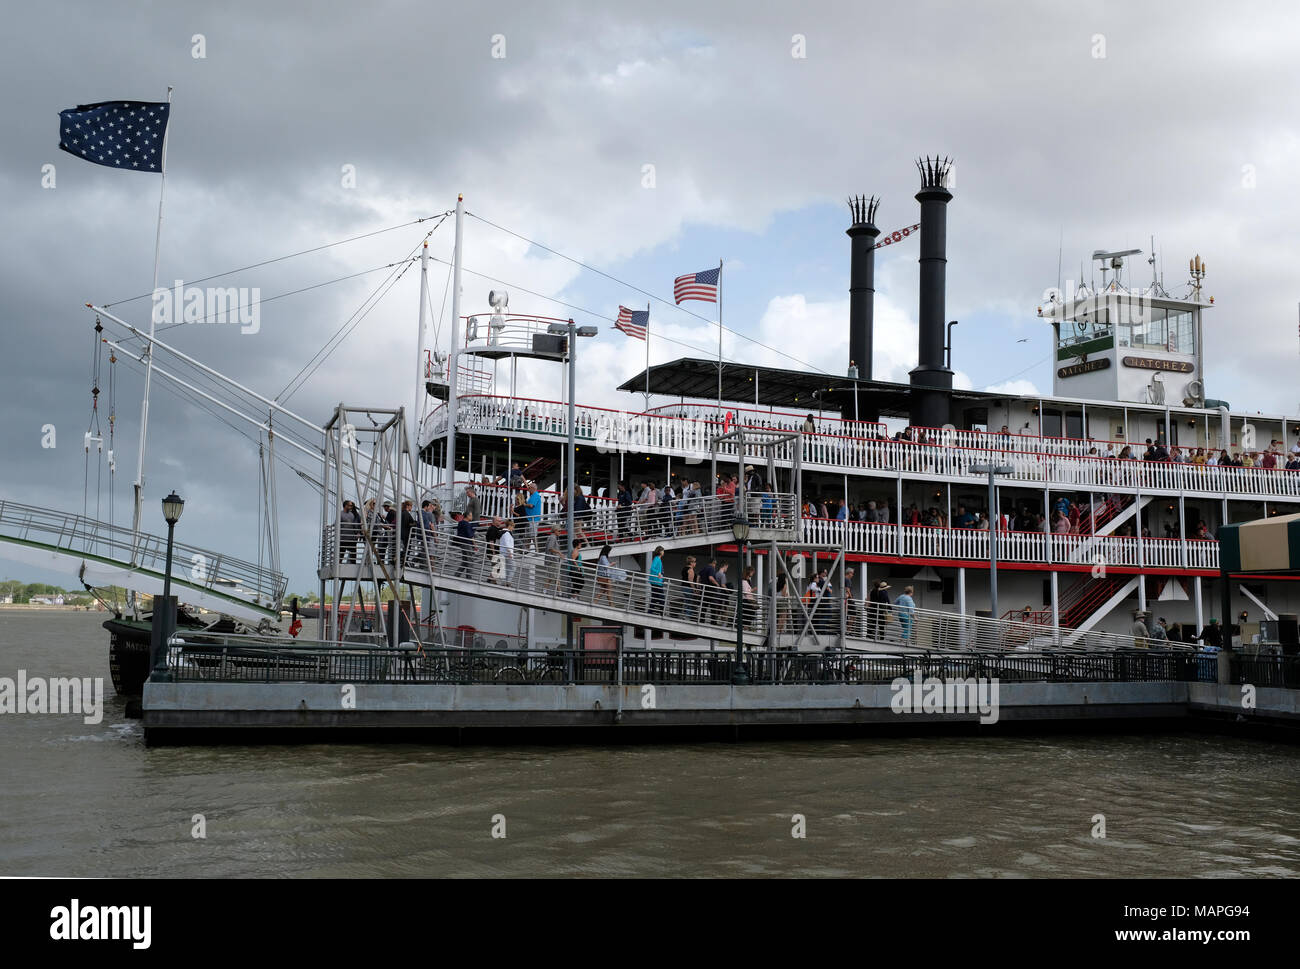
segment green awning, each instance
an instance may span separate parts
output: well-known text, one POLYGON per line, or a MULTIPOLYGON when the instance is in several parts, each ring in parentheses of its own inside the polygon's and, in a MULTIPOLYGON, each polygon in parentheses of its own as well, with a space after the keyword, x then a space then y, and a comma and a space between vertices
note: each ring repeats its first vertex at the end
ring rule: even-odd
POLYGON ((1221 569, 1233 573, 1300 571, 1300 513, 1223 526, 1218 531, 1220 562, 1221 569))

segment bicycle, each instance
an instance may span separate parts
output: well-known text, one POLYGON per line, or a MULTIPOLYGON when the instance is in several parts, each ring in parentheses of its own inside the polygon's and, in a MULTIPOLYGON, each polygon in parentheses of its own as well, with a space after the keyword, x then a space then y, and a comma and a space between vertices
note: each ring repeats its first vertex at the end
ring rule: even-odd
POLYGON ((548 657, 541 659, 525 660, 518 665, 501 666, 494 675, 494 681, 506 684, 547 683, 557 684, 565 682, 566 676, 563 661, 556 658, 548 657))

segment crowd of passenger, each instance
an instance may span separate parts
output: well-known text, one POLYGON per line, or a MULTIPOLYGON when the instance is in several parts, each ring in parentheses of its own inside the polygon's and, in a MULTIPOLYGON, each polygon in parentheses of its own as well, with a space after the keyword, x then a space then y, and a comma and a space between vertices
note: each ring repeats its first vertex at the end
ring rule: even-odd
MULTIPOLYGON (((1288 453, 1284 440, 1272 439, 1267 449, 1191 447, 1169 446, 1146 438, 1145 445, 1122 442, 1040 436, 1012 433, 1006 424, 998 431, 960 431, 980 447, 1001 451, 1051 454, 1068 456, 1212 466, 1300 470, 1300 429, 1296 441, 1288 453)), ((845 438, 936 446, 950 446, 953 442, 951 433, 942 429, 908 426, 891 434, 884 424, 823 417, 808 413, 801 423, 789 415, 756 416, 741 413, 737 418, 748 428, 845 438)), ((701 407, 681 414, 716 422, 716 408, 701 407)))
MULTIPOLYGON (((915 501, 902 509, 901 515, 896 515, 887 498, 853 502, 837 496, 804 499, 801 515, 806 518, 881 524, 898 524, 927 527, 988 530, 992 527, 987 508, 971 508, 960 502, 951 516, 942 508, 936 506, 920 507, 915 501)), ((1097 493, 1090 499, 1086 496, 1059 496, 1052 505, 1048 515, 1024 502, 1012 506, 998 516, 998 530, 1005 532, 1031 532, 1065 535, 1090 535, 1121 511, 1132 500, 1126 495, 1097 493)), ((1210 540, 1216 539, 1204 520, 1199 520, 1188 532, 1187 539, 1210 540)), ((1172 518, 1163 524, 1163 537, 1169 539, 1180 538, 1178 521, 1172 518)), ((1113 533, 1119 536, 1133 537, 1134 525, 1124 524, 1113 533)), ((1145 539, 1154 537, 1149 527, 1144 526, 1140 532, 1145 539)))

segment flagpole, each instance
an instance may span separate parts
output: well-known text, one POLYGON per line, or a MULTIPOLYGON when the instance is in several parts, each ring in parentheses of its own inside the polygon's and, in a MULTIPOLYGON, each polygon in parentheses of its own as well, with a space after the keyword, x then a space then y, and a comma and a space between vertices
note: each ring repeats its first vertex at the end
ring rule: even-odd
POLYGON ((718 419, 721 423, 722 397, 723 350, 722 348, 723 334, 722 311, 722 285, 721 285, 723 262, 721 258, 719 264, 718 289, 718 313, 719 339, 718 362, 718 419))
POLYGON ((649 337, 650 328, 649 321, 650 304, 648 301, 647 306, 646 337, 645 336, 646 347, 645 394, 645 411, 649 413, 650 391, 650 350, 649 346, 650 342, 649 337))
MULTIPOLYGON (((148 413, 156 321, 152 303, 150 309, 149 341, 145 348, 145 365, 144 388, 141 411, 140 438, 137 459, 137 473, 134 485, 134 499, 131 564, 138 565, 138 544, 141 522, 143 475, 147 435, 148 413)), ((160 195, 156 230, 152 293, 157 292, 160 258, 160 246, 165 188, 166 151, 170 128, 170 115, 162 141, 160 168, 161 172, 160 195)), ((167 103, 171 105, 173 88, 169 85, 167 91, 167 103)))

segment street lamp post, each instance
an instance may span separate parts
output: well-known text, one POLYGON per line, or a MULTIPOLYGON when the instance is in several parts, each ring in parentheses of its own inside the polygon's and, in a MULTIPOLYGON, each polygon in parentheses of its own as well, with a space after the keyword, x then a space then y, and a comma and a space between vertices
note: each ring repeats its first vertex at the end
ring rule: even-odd
POLYGON ((737 544, 737 566, 736 581, 737 589, 736 622, 736 655, 732 679, 734 684, 746 684, 750 682, 747 670, 743 663, 744 645, 744 595, 743 591, 744 547, 750 536, 751 524, 743 515, 737 513, 732 522, 732 532, 737 544))
MULTIPOLYGON (((566 513, 567 549, 566 568, 571 566, 574 548, 574 506, 576 494, 576 399, 575 386, 576 364, 576 337, 596 337, 598 330, 593 326, 577 326, 571 318, 566 324, 550 323, 547 329, 548 334, 565 336, 568 361, 568 415, 567 462, 568 463, 566 513)), ((573 650, 572 619, 566 618, 566 649, 573 650)))
POLYGON ((167 645, 175 629, 175 606, 171 596, 171 579, 174 539, 174 528, 183 511, 184 500, 173 491, 162 500, 163 514, 168 526, 168 530, 161 612, 156 601, 153 612, 151 641, 153 649, 151 672, 164 673, 167 645))
POLYGON ((970 466, 971 472, 988 475, 989 534, 990 538, 990 608, 991 618, 995 620, 999 618, 997 599, 997 539, 1001 518, 996 502, 995 475, 1008 475, 1014 473, 1014 467, 1008 464, 998 464, 990 462, 970 466))

